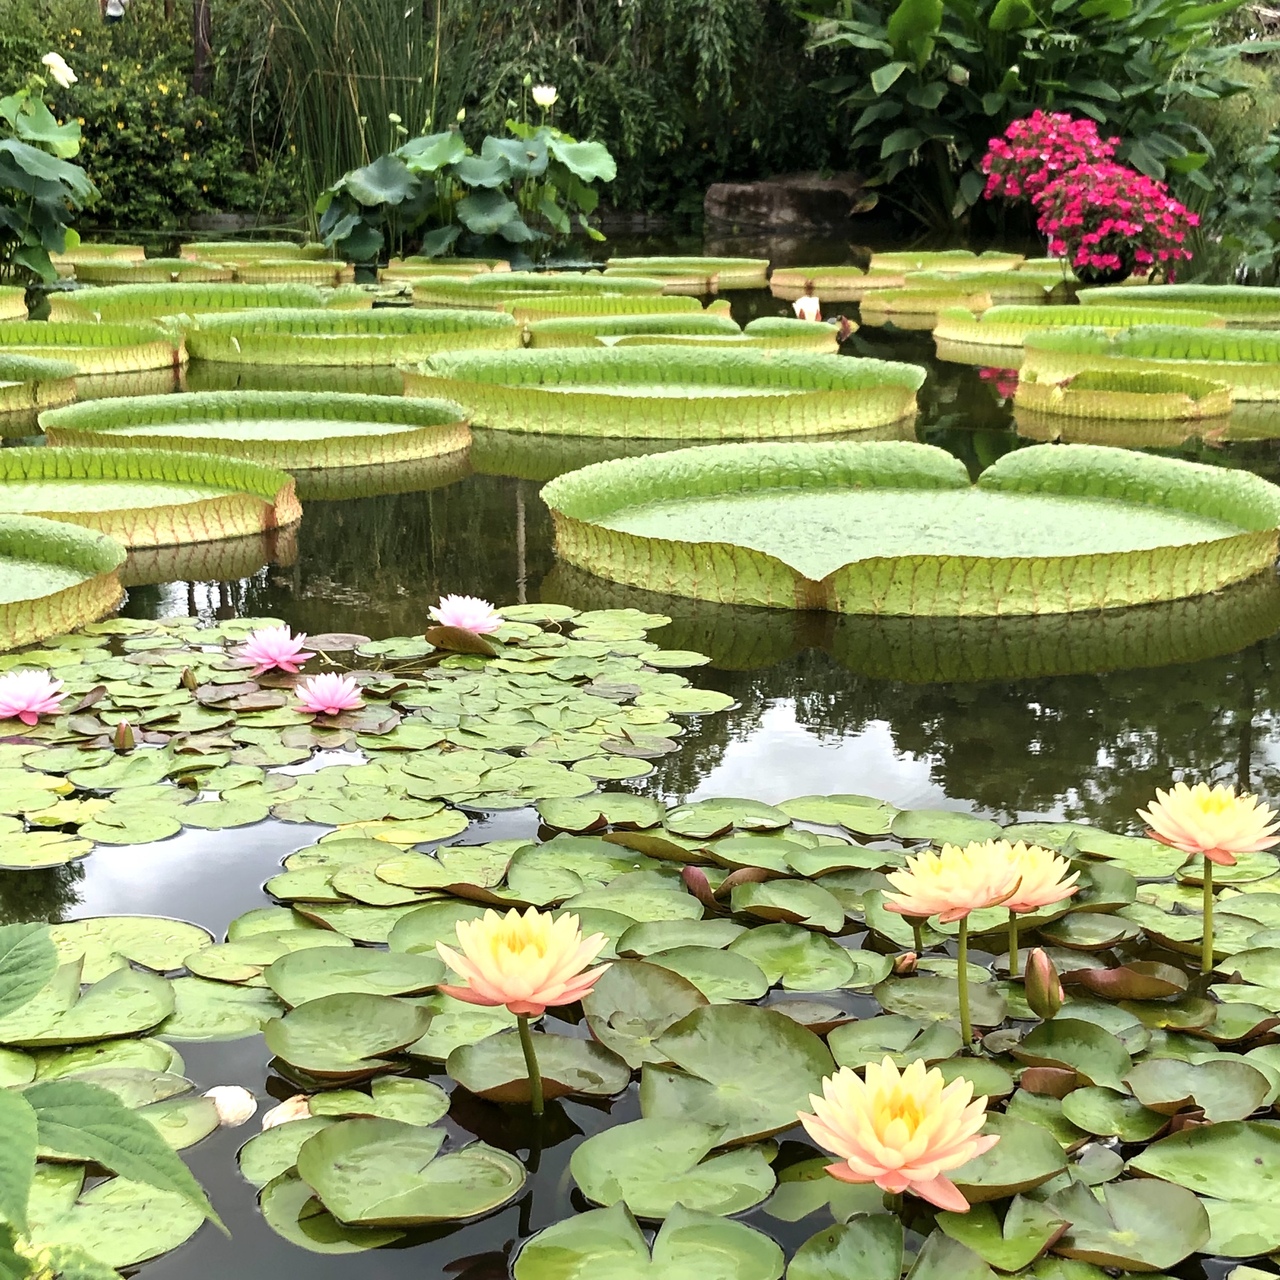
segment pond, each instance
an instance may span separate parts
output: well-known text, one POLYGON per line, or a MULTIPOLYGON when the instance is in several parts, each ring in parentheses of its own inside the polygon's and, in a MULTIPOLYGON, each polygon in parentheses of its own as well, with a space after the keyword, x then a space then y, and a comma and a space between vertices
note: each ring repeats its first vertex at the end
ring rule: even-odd
MULTIPOLYGON (((158 553, 129 595, 123 616, 134 619, 271 617, 310 633, 354 632, 374 638, 420 635, 431 623, 428 610, 444 592, 477 595, 501 604, 547 602, 584 610, 633 608, 673 619, 647 636, 662 648, 709 653, 712 664, 686 673, 694 685, 728 694, 733 710, 692 718, 679 746, 645 778, 604 784, 674 804, 712 797, 747 797, 770 804, 805 794, 852 793, 882 798, 901 809, 955 809, 998 821, 1080 821, 1114 832, 1138 832, 1135 810, 1179 772, 1272 796, 1280 779, 1280 586, 1270 577, 1209 597, 1111 615, 1007 619, 877 618, 761 610, 665 597, 609 583, 556 561, 541 484, 562 472, 615 454, 608 444, 497 438, 479 430, 468 462, 406 469, 368 496, 306 495, 298 529, 167 561, 158 553)), ((641 1116, 636 1085, 617 1098, 553 1101, 540 1131, 522 1106, 505 1107, 459 1090, 445 1124, 455 1140, 473 1137, 524 1157, 534 1172, 523 1194, 499 1213, 467 1225, 416 1229, 388 1247, 350 1255, 305 1255, 265 1225, 252 1186, 236 1174, 235 1153, 253 1127, 218 1131, 186 1154, 232 1233, 225 1238, 207 1224, 188 1245, 146 1266, 148 1277, 260 1280, 297 1273, 350 1280, 420 1276, 503 1280, 516 1246, 531 1233, 589 1207, 567 1171, 572 1151, 594 1132, 641 1116)), ((318 841, 325 826, 268 821, 244 828, 183 834, 158 843, 99 848, 86 861, 44 872, 0 872, 0 920, 59 919, 122 913, 164 915, 197 922, 221 938, 233 918, 266 904, 262 889, 288 853, 318 841)), ((1008 374, 939 361, 928 335, 863 328, 844 348, 845 354, 911 361, 928 369, 913 437, 958 456, 974 477, 1005 453, 1035 442, 1014 427, 1008 374)), ((237 1084, 284 1099, 295 1087, 267 1070, 268 1049, 255 1037, 226 1043, 181 1045, 187 1073, 201 1086, 237 1084)), ((1280 440, 1192 441, 1163 450, 1171 455, 1280 478, 1280 440)), ((528 808, 473 821, 466 844, 533 836, 538 820, 528 808)), ((742 1219, 779 1240, 788 1256, 827 1221, 812 1214, 791 1223, 756 1209, 742 1219)), ((789 313, 789 306, 761 291, 730 294, 735 320, 789 313)), ((547 1029, 582 1038, 586 1027, 548 1016, 547 1029)), ((875 1008, 866 997, 844 993, 841 1002, 853 1014, 875 1008)), ((204 369, 199 385, 216 388, 219 376, 204 369)), ((451 1086, 443 1070, 414 1072, 451 1086)), ((784 1149, 803 1132, 779 1134, 784 1149)))

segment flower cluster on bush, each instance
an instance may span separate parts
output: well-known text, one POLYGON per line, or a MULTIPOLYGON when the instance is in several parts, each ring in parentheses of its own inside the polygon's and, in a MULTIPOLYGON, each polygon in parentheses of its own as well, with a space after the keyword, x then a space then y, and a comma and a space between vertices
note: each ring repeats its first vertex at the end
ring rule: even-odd
POLYGON ((1050 254, 1068 259, 1072 267, 1117 272, 1158 266, 1170 280, 1177 262, 1192 257, 1185 240, 1200 219, 1170 194, 1166 185, 1113 161, 1119 138, 1102 138, 1094 121, 1038 110, 1030 116, 1012 123, 1001 138, 992 139, 980 167, 987 176, 985 198, 1030 199, 1037 213, 1037 227, 1047 239, 1050 254))

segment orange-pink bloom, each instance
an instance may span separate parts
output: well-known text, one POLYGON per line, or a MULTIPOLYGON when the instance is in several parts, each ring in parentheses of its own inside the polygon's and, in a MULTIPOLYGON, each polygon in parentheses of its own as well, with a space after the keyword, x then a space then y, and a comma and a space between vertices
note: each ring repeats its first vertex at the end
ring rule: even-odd
POLYGON ((977 910, 1001 904, 1016 891, 1016 877, 1008 858, 992 856, 992 842, 973 842, 964 847, 945 843, 940 851, 928 850, 907 859, 907 868, 888 875, 894 891, 885 895, 884 908, 902 915, 921 919, 935 916, 943 923, 959 920, 977 910))
POLYGON ((357 709, 364 706, 356 680, 352 676, 324 673, 302 679, 295 687, 299 708, 304 711, 319 714, 335 715, 343 711, 357 709))
POLYGON ((437 942, 437 953, 467 984, 459 986, 440 984, 437 990, 461 1000, 485 1006, 505 1005, 513 1014, 540 1017, 546 1008, 574 1003, 589 992, 608 965, 587 968, 608 942, 603 933, 582 938, 577 915, 567 914, 556 917, 530 907, 523 916, 513 908, 504 917, 489 909, 481 919, 457 922, 456 929, 460 952, 437 942))
POLYGON ((900 1073, 889 1056, 881 1064, 868 1063, 864 1080, 847 1066, 823 1081, 823 1096, 809 1095, 814 1114, 800 1113, 798 1117, 812 1139, 841 1160, 825 1168, 835 1178, 852 1183, 873 1183, 892 1195, 909 1192, 947 1211, 966 1212, 970 1206, 961 1191, 944 1175, 990 1149, 999 1141, 998 1135, 983 1135, 986 1098, 972 1099, 973 1083, 961 1077, 947 1084, 941 1072, 916 1059, 900 1073))
POLYGON ((1156 799, 1147 810, 1138 809, 1138 815, 1148 823, 1151 837, 1189 854, 1200 854, 1211 862, 1229 866, 1235 864, 1237 854, 1269 849, 1280 840, 1280 823, 1275 812, 1250 793, 1237 796, 1233 786, 1219 785, 1211 788, 1203 782, 1190 787, 1180 781, 1170 791, 1156 790, 1156 799))

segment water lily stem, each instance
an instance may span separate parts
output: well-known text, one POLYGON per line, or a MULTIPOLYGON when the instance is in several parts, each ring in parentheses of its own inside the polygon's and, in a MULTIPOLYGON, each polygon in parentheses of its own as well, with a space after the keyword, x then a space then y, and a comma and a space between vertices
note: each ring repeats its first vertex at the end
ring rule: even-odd
POLYGON ((884 1207, 889 1213, 900 1214, 903 1208, 903 1193, 892 1193, 886 1191, 883 1195, 883 1201, 884 1207))
POLYGON ((1203 870, 1203 935, 1201 964, 1202 972, 1207 975, 1211 972, 1214 966, 1214 939, 1213 916, 1214 897, 1213 893, 1212 872, 1213 863, 1207 858, 1202 858, 1203 870))
POLYGON ((957 980, 962 1040, 966 1053, 970 1048, 973 1038, 970 1016, 967 966, 968 946, 968 919, 965 915, 959 922, 957 962, 957 980))
POLYGON ((528 1015, 518 1015, 519 1034, 529 1080, 532 1112, 535 1116, 542 1116, 544 1109, 543 1084, 537 1061, 533 1038, 530 1028, 528 1015))
POLYGON ((923 920, 917 917, 912 917, 910 922, 912 927, 914 947, 917 956, 922 956, 924 951, 923 930, 923 920))
POLYGON ((1010 910, 1008 921, 1008 971, 1011 978, 1016 978, 1019 972, 1018 922, 1016 913, 1010 910))

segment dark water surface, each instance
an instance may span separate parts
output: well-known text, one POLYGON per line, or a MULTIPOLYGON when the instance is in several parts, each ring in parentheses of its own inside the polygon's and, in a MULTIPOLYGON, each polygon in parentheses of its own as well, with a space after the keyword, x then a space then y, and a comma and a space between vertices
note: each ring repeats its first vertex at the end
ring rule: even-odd
MULTIPOLYGON (((1115 830, 1131 830, 1134 808, 1178 772, 1280 796, 1280 586, 1271 577, 1203 601, 1082 618, 1033 620, 857 619, 697 604, 622 588, 556 564, 540 484, 561 471, 623 451, 598 442, 529 441, 479 433, 470 457, 402 469, 393 477, 345 476, 308 495, 301 527, 267 540, 212 546, 139 564, 125 611, 134 617, 270 615, 306 631, 358 631, 375 637, 421 632, 440 593, 461 592, 502 602, 550 600, 587 608, 631 605, 670 614, 673 625, 650 634, 659 644, 711 653, 715 663, 690 675, 737 698, 739 709, 702 719, 637 787, 667 800, 729 794, 771 801, 814 792, 856 792, 884 797, 898 806, 968 808, 1004 821, 1034 817, 1081 818, 1115 830)), ((206 1225, 192 1243, 146 1268, 149 1276, 202 1280, 454 1278, 500 1280, 518 1239, 585 1206, 574 1190, 566 1165, 575 1143, 609 1123, 607 1104, 566 1101, 549 1105, 539 1169, 524 1199, 483 1222, 415 1234, 404 1245, 348 1256, 306 1255, 274 1234, 257 1213, 254 1190, 235 1173, 234 1151, 257 1127, 219 1132, 186 1154, 234 1234, 229 1241, 206 1225)), ((185 834, 154 846, 101 848, 82 864, 50 872, 0 874, 0 917, 22 919, 139 911, 193 919, 220 934, 238 913, 266 903, 261 887, 287 853, 312 843, 325 829, 269 822, 250 828, 185 834)), ((1031 442, 1017 434, 997 376, 935 360, 929 336, 862 330, 845 353, 912 360, 929 367, 914 438, 953 451, 976 474, 1005 452, 1031 442)), ((283 1098, 294 1090, 269 1074, 267 1049, 258 1039, 180 1048, 199 1087, 236 1082, 283 1098)), ((449 1127, 524 1155, 536 1142, 528 1115, 455 1091, 449 1127)), ((1277 440, 1185 444, 1165 452, 1277 477, 1277 440)), ((472 825, 468 843, 534 832, 531 810, 472 825)), ((779 1223, 757 1211, 747 1219, 780 1240, 788 1255, 824 1222, 779 1223)), ((764 293, 731 295, 738 319, 789 311, 764 293)), ((639 1116, 635 1089, 612 1105, 614 1123, 639 1116)), ((209 366, 192 370, 192 385, 235 385, 209 366)))

